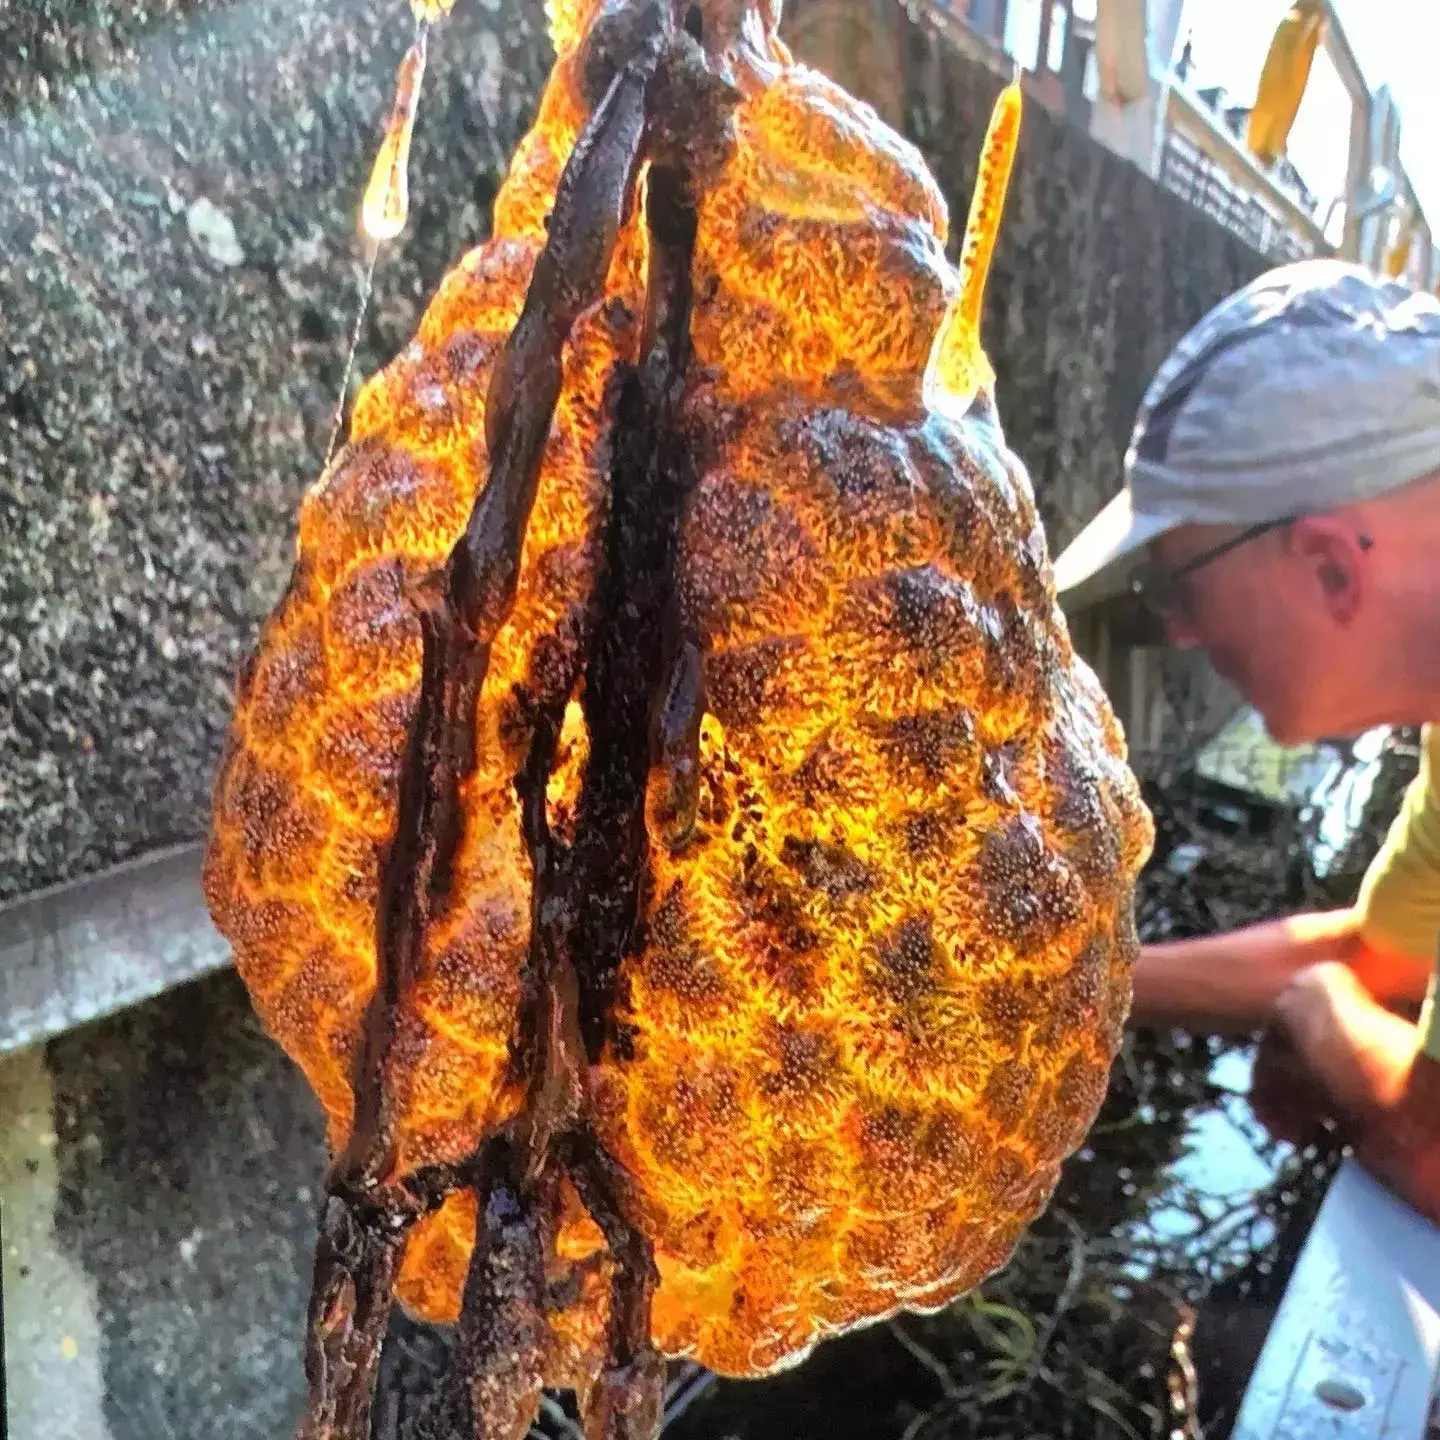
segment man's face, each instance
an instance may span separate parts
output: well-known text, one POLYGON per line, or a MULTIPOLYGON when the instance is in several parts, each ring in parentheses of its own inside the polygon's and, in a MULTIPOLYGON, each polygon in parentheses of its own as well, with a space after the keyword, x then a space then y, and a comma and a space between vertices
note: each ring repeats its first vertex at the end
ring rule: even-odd
POLYGON ((1201 646, 1215 668, 1262 715, 1273 738, 1288 744, 1317 737, 1325 705, 1323 675, 1317 680, 1317 647, 1324 650, 1326 617, 1323 606, 1315 605, 1295 567, 1286 563, 1284 529, 1271 530, 1240 543, 1175 580, 1168 579, 1199 557, 1243 533, 1239 527, 1186 526, 1155 541, 1148 559, 1162 581, 1167 638, 1178 647, 1201 646))

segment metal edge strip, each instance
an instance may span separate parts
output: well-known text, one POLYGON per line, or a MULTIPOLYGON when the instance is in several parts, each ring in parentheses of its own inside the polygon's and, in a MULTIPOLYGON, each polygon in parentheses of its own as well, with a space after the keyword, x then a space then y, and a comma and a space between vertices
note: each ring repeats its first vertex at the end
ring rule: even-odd
POLYGON ((0 1055, 38 1043, 76 1027, 112 1014, 230 964, 230 950, 209 919, 199 884, 204 847, 197 842, 156 853, 88 878, 44 890, 0 909, 0 1055))

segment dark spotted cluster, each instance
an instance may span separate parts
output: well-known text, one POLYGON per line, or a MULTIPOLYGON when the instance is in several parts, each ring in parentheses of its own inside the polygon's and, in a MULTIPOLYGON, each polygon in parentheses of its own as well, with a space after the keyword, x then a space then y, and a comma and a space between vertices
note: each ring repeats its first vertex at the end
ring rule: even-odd
MULTIPOLYGON (((824 1336, 898 1308, 941 1305, 1003 1263, 1096 1114, 1129 1004, 1132 887, 1151 833, 1110 707, 1067 638, 1028 481, 985 401, 974 409, 925 393, 922 370, 957 281, 944 259, 945 207, 914 151, 772 41, 736 114, 732 156, 701 203, 694 259, 693 364, 678 422, 695 469, 680 514, 670 619, 698 652, 703 688, 692 823, 650 832, 640 854, 639 908, 586 1082, 590 1126, 625 1178, 624 1208, 652 1245, 660 1275, 651 1324, 658 1345, 729 1373, 756 1374, 792 1361, 824 1336)), ((495 353, 519 312, 558 173, 584 115, 580 91, 562 63, 496 206, 496 237, 449 276, 413 344, 360 397, 348 446, 305 502, 296 575, 246 675, 218 794, 206 893, 268 1027, 307 1070, 342 1146, 351 1126, 354 1041, 375 982, 378 876, 395 827, 398 776, 419 688, 420 636, 407 587, 449 553, 486 473, 484 396, 495 353)), ((587 784, 586 659, 602 576, 615 373, 636 358, 645 256, 635 219, 621 235, 606 296, 576 326, 528 529, 515 610, 497 639, 476 715, 476 770, 461 787, 465 822, 449 909, 431 929, 387 1059, 401 1172, 468 1155, 525 1101, 516 1062, 534 883, 516 788, 539 709, 561 714, 546 816, 559 842, 572 836, 587 784)), ((553 1317, 555 1376, 583 1372, 605 1328, 604 1241, 567 1185, 551 1268, 577 1298, 553 1317)), ((459 1191, 411 1235, 398 1293, 429 1319, 454 1320, 474 1234, 475 1196, 459 1191)))
MULTIPOLYGON (((697 483, 686 517, 678 582, 685 624, 701 639, 706 700, 696 826, 675 847, 653 840, 642 939, 624 964, 615 1023, 624 1038, 593 1072, 599 1134, 626 1168, 661 1270, 654 1331, 662 1346, 731 1373, 757 1373, 791 1360, 825 1335, 901 1306, 935 1305, 970 1288, 1005 1260, 1099 1108, 1128 1007, 1134 936, 1130 891, 1151 835, 1110 710, 1056 615, 1028 482, 995 427, 928 416, 910 426, 880 425, 843 409, 718 418, 701 392, 692 404, 701 434, 727 434, 697 483)), ((427 1253, 458 1287, 470 1239, 460 1208, 427 1253)), ((582 1252, 588 1223, 577 1220, 570 1241, 582 1252)))

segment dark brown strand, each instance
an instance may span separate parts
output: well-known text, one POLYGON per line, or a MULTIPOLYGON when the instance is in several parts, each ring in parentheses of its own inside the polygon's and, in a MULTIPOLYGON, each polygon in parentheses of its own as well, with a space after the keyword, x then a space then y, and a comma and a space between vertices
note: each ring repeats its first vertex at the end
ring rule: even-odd
POLYGON ((367 1214, 336 1196, 326 1196, 314 1264, 305 1354, 305 1369, 311 1397, 299 1432, 300 1440, 329 1440, 330 1436, 369 1437, 370 1412, 381 1345, 391 1309, 393 1287, 403 1256, 403 1231, 373 1214, 367 1214))
POLYGON ((591 748, 578 807, 571 891, 577 911, 573 944, 581 993, 581 1025, 589 1058, 596 1060, 606 1039, 618 962, 633 940, 641 883, 649 864, 643 800, 651 759, 650 720, 655 696, 663 681, 662 639, 672 597, 680 512, 695 468, 677 422, 689 349, 690 275, 696 220, 683 172, 653 164, 648 175, 647 212, 651 241, 644 344, 640 366, 623 379, 612 444, 611 513, 584 696, 591 748))
POLYGON ((584 61, 587 89, 605 90, 562 175, 550 224, 521 312, 493 370, 485 412, 491 476, 443 570, 414 588, 423 642, 420 694, 404 757, 397 830, 383 866, 377 930, 378 979, 355 1064, 356 1107, 349 1145, 336 1161, 317 1261, 307 1370, 312 1385, 307 1440, 364 1440, 382 1336, 410 1225, 460 1186, 476 1190, 478 1219, 450 1376, 413 1430, 418 1437, 461 1431, 488 1440, 520 1440, 536 1411, 549 1357, 547 1257, 553 1250, 563 1176, 603 1231, 612 1269, 606 1353, 585 1407, 589 1440, 653 1440, 662 1413, 665 1364, 650 1340, 650 1306, 658 1276, 649 1242, 625 1214, 623 1173, 594 1137, 585 1110, 585 1070, 606 1039, 615 976, 633 935, 648 858, 644 796, 652 763, 688 810, 703 699, 696 648, 675 637, 674 591, 680 515, 695 469, 679 419, 690 352, 691 268, 697 226, 691 154, 716 160, 728 100, 665 0, 639 0, 618 10, 584 61), (392 1185, 394 1116, 385 1078, 396 1016, 415 980, 428 922, 447 905, 463 823, 459 786, 476 765, 474 715, 494 639, 513 609, 526 531, 563 373, 562 350, 576 319, 600 298, 643 157, 651 158, 645 218, 651 240, 640 363, 620 373, 612 432, 611 501, 582 660, 589 749, 570 850, 549 833, 545 798, 569 685, 540 704, 518 691, 532 738, 516 787, 532 872, 531 937, 516 1063, 528 1086, 521 1114, 462 1166, 438 1167, 392 1185))
POLYGON ((431 1436, 472 1440, 522 1440, 534 1419, 542 1391, 550 1335, 542 1304, 545 1293, 545 1256, 554 1239, 547 1219, 554 1211, 553 1183, 540 1188, 526 1182, 523 1157, 515 1146, 502 1139, 483 1148, 472 1177, 478 1195, 475 1239, 466 1279, 454 1355, 443 1385, 417 1421, 408 1440, 431 1436))
POLYGON ((377 985, 363 1028, 355 1065, 355 1116, 348 1145, 336 1165, 336 1182, 343 1187, 373 1187, 390 1168, 390 1126, 383 1079, 396 1007, 413 980, 433 896, 445 896, 461 823, 458 795, 461 780, 474 769, 474 706, 488 667, 491 644, 513 607, 526 528, 561 381, 563 346, 578 315, 601 297, 621 224, 630 207, 641 155, 646 86, 658 62, 661 37, 657 35, 619 72, 577 142, 560 180, 547 241, 535 265, 522 312, 496 362, 488 391, 486 421, 491 474, 444 569, 443 588, 431 576, 417 596, 424 646, 420 695, 402 775, 397 831, 382 868, 377 934, 377 985))
POLYGON ((630 210, 641 156, 646 91, 666 38, 663 25, 627 57, 577 142, 559 184, 547 242, 536 263, 522 313, 497 362, 486 401, 490 475, 439 581, 432 575, 414 596, 422 627, 422 674, 419 699, 404 758, 396 833, 383 863, 377 926, 377 985, 362 1026, 354 1070, 355 1111, 349 1141, 331 1169, 329 1202, 316 1252, 307 1358, 310 1402, 299 1432, 305 1440, 365 1440, 378 1358, 408 1231, 418 1212, 412 1195, 402 1189, 379 1210, 364 1204, 393 1168, 393 1145, 385 1073, 397 1009, 413 982, 434 900, 444 900, 461 826, 459 786, 474 765, 474 710, 494 639, 513 606, 524 537, 562 376, 561 351, 577 316, 601 297, 620 227, 630 210))
POLYGON ((650 1341, 651 1302, 658 1277, 649 1240, 627 1220, 619 1197, 624 1177, 613 1160, 588 1132, 578 1131, 562 1136, 556 1144, 567 1175, 604 1236, 615 1266, 608 1326, 606 1362, 585 1416, 587 1440, 655 1440, 663 1407, 665 1363, 650 1341))

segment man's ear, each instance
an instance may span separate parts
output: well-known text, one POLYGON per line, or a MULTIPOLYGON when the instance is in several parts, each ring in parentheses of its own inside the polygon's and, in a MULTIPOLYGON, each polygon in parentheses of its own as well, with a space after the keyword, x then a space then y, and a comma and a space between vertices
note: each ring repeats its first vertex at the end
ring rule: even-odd
POLYGON ((1301 517, 1286 528, 1287 548, 1313 577, 1317 595, 1326 612, 1334 623, 1347 626, 1355 619, 1365 595, 1365 566, 1361 538, 1354 526, 1341 518, 1327 515, 1301 517))

